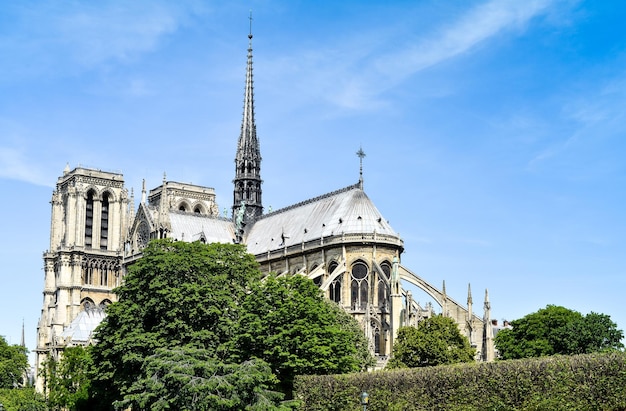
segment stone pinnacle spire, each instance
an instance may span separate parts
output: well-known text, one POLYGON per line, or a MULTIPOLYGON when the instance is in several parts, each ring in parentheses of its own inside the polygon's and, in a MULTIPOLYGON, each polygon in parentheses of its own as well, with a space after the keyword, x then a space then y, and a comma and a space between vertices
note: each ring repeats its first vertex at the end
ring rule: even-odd
POLYGON ((254 93, 252 47, 252 17, 250 13, 250 31, 248 35, 249 42, 247 58, 246 79, 244 98, 243 116, 240 134, 238 142, 235 160, 236 172, 233 182, 234 186, 233 207, 232 205, 233 218, 240 222, 238 229, 243 229, 246 223, 255 219, 261 215, 263 211, 261 194, 262 194, 261 186, 262 182, 260 175, 261 158, 259 142, 257 137, 254 113, 254 93))

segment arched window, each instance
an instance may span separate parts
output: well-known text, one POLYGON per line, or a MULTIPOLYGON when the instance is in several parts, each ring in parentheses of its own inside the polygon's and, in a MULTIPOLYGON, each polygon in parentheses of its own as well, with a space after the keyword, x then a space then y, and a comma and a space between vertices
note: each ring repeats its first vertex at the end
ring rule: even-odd
MULTIPOLYGON (((319 287, 322 285, 323 279, 323 275, 320 275, 312 279, 315 285, 319 287)), ((309 272, 309 273, 313 272, 318 266, 318 264, 314 264, 310 267, 309 272)))
POLYGON ((89 298, 84 298, 81 302, 81 304, 84 310, 90 310, 95 308, 95 303, 89 298))
MULTIPOLYGON (((343 275, 340 275, 332 281, 329 287, 329 299, 337 303, 341 303, 341 285, 343 281, 343 275)), ((337 262, 334 261, 329 264, 328 269, 328 275, 332 274, 338 266, 337 262)))
POLYGON ((194 213, 198 214, 202 214, 201 210, 199 206, 196 206, 194 210, 194 213))
POLYGON ((381 351, 381 348, 382 350, 384 346, 384 342, 382 339, 383 337, 381 331, 380 326, 377 321, 372 320, 371 323, 371 327, 373 335, 374 348, 375 354, 376 354, 380 355, 381 351))
POLYGON ((108 241, 108 236, 109 214, 109 197, 110 197, 109 193, 104 193, 102 200, 101 220, 100 235, 100 249, 105 250, 107 249, 108 241))
POLYGON ((100 284, 102 286, 108 286, 109 276, 109 270, 106 264, 103 264, 102 269, 101 267, 100 284))
MULTIPOLYGON (((386 283, 383 278, 379 278, 378 283, 378 307, 389 307, 389 301, 388 301, 390 293, 389 289, 386 283)), ((391 266, 386 262, 381 264, 382 270, 388 281, 391 273, 391 266)))
POLYGON ((101 301, 99 305, 99 308, 104 309, 111 304, 111 301, 107 299, 105 299, 101 301))
POLYGON ((363 309, 367 306, 368 300, 368 267, 362 262, 358 262, 353 265, 351 273, 351 306, 355 309, 363 309))
POLYGON ((93 223, 94 209, 94 194, 93 190, 90 190, 87 195, 86 205, 85 220, 85 248, 92 248, 93 223))
POLYGON ((87 285, 91 285, 93 282, 93 266, 90 264, 88 264, 84 269, 84 284, 87 285))

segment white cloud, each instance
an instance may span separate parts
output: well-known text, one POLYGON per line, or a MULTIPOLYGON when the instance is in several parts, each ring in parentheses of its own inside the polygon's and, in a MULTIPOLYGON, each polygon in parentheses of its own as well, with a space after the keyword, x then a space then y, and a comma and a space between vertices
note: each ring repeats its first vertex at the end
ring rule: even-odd
POLYGON ((0 147, 0 178, 3 178, 22 181, 37 185, 48 186, 50 185, 50 179, 34 164, 30 161, 28 161, 24 154, 18 149, 6 147, 0 147))
POLYGON ((474 7, 457 19, 428 35, 418 32, 412 37, 400 30, 401 34, 379 33, 359 33, 358 39, 344 44, 338 49, 310 52, 294 57, 295 62, 283 62, 285 71, 297 66, 302 71, 312 70, 307 74, 298 73, 298 77, 310 79, 309 90, 330 101, 340 108, 359 109, 378 107, 385 104, 381 99, 381 94, 405 81, 411 76, 423 70, 469 52, 478 46, 506 31, 523 31, 534 17, 547 14, 556 1, 552 0, 493 0, 474 7), (383 42, 376 35, 387 36, 383 42), (376 41, 366 42, 366 38, 376 38, 376 41), (377 53, 382 49, 389 51, 377 53))
POLYGON ((9 27, 5 27, 3 37, 0 43, 0 53, 12 56, 11 62, 13 71, 24 74, 38 74, 57 70, 74 71, 111 62, 124 62, 132 60, 143 53, 149 52, 157 48, 164 38, 174 33, 181 27, 191 23, 193 17, 207 11, 194 0, 186 2, 150 1, 137 0, 129 2, 101 1, 95 2, 65 2, 61 4, 55 1, 39 2, 36 7, 15 5, 5 8, 5 12, 12 15, 13 21, 9 27))

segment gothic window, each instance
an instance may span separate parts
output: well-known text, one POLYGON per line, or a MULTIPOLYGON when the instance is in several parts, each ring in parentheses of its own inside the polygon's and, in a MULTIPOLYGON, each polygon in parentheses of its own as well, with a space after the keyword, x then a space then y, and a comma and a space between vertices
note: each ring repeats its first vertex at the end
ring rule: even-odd
POLYGON ((194 210, 194 213, 199 214, 201 214, 201 210, 199 206, 196 206, 194 210))
POLYGON ((87 265, 85 268, 84 280, 84 284, 89 285, 91 285, 93 282, 93 268, 91 265, 87 265))
POLYGON ((98 308, 104 309, 111 304, 111 301, 107 299, 102 300, 98 306, 100 307, 98 308))
POLYGON ((150 239, 150 231, 146 223, 145 222, 141 222, 138 228, 137 233, 137 246, 141 249, 145 248, 145 247, 148 243, 150 239))
MULTIPOLYGON (((389 304, 388 297, 389 299, 389 290, 387 285, 383 278, 379 278, 378 283, 378 303, 379 307, 387 307, 389 304)), ((382 270, 388 281, 391 273, 391 268, 389 264, 385 262, 381 264, 382 270)))
POLYGON ((353 265, 351 273, 351 306, 356 309, 363 309, 367 306, 368 300, 368 267, 362 262, 358 262, 353 265))
MULTIPOLYGON (((340 275, 332 281, 329 287, 329 299, 337 303, 341 303, 341 285, 343 281, 343 275, 340 275)), ((333 261, 329 264, 328 271, 329 276, 338 266, 337 263, 333 261)))
POLYGON ((87 195, 86 207, 85 220, 85 248, 91 248, 92 246, 93 214, 94 212, 94 193, 91 189, 87 195))
POLYGON ((375 353, 376 354, 380 355, 381 351, 381 348, 383 348, 384 341, 380 340, 383 338, 378 322, 374 321, 371 321, 371 326, 373 334, 374 345, 374 349, 375 353))
POLYGON ((93 301, 89 298, 86 298, 82 300, 81 304, 84 310, 90 310, 95 308, 95 305, 93 301))
POLYGON ((100 285, 102 286, 106 286, 108 285, 109 275, 109 270, 107 266, 105 265, 101 268, 100 285))
POLYGON ((102 201, 101 219, 100 238, 100 249, 105 250, 107 249, 108 241, 108 235, 109 213, 109 193, 104 193, 102 201))

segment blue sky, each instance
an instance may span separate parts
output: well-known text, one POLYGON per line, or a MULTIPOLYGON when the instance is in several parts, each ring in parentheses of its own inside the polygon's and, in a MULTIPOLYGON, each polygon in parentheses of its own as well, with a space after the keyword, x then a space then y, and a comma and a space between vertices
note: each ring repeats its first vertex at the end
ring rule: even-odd
POLYGON ((42 253, 49 247, 50 197, 66 163, 124 172, 126 186, 138 195, 144 177, 149 188, 159 185, 165 171, 168 179, 215 187, 220 208, 230 208, 235 148, 242 115, 249 9, 253 10, 256 122, 263 157, 264 205, 277 209, 357 182, 360 162, 354 152, 363 146, 365 191, 406 242, 402 263, 439 288, 445 279, 448 295, 464 304, 470 282, 476 308, 488 287, 494 319, 515 319, 554 303, 585 313, 592 311, 609 314, 622 330, 626 325, 622 300, 626 289, 626 30, 626 3, 615 1, 397 1, 391 2, 337 1, 68 1, 23 1, 0 4, 0 187, 2 191, 0 253, 0 334, 18 344, 24 320, 28 348, 34 349, 43 288, 42 253))

